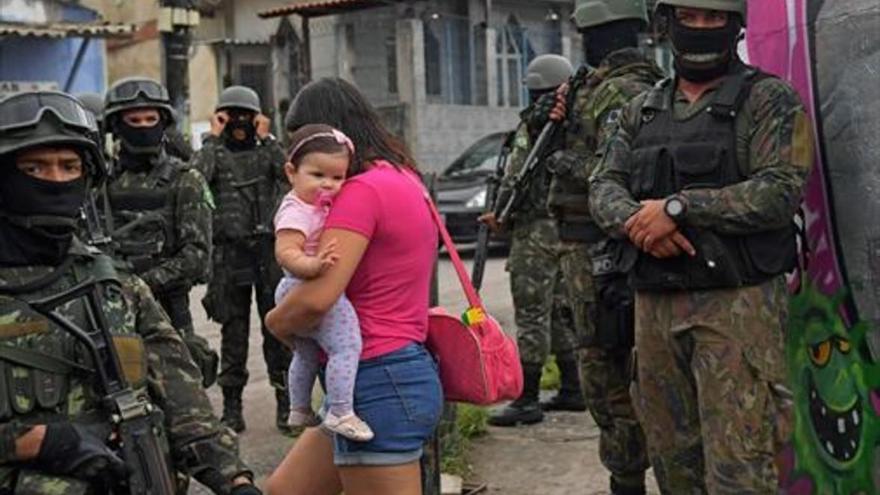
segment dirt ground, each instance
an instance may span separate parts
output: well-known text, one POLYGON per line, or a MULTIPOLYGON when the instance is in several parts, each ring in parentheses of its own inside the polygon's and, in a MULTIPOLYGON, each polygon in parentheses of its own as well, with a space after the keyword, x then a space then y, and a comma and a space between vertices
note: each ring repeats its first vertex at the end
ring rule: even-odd
MULTIPOLYGON (((607 493, 608 477, 598 458, 598 430, 587 413, 555 413, 541 424, 510 429, 491 428, 488 434, 473 441, 468 457, 474 473, 468 481, 486 482, 489 486, 489 495, 595 495, 607 493)), ((249 351, 250 380, 244 394, 245 414, 247 429, 240 438, 242 456, 256 473, 258 481, 262 481, 281 460, 294 440, 280 435, 274 427, 274 396, 270 388, 261 354, 261 339, 254 313, 249 351)), ((495 256, 487 265, 483 293, 486 307, 499 321, 503 328, 515 331, 507 274, 504 270, 504 258, 495 256)), ((440 265, 440 301, 455 313, 464 309, 463 297, 450 262, 443 260, 440 265)), ((219 326, 206 320, 200 302, 204 289, 198 286, 191 295, 191 305, 197 332, 206 337, 215 349, 219 349, 220 339, 219 326)), ((219 387, 213 386, 208 392, 215 410, 219 414, 222 403, 219 387)), ((189 490, 192 495, 208 494, 207 490, 196 483, 189 490)), ((651 480, 651 493, 659 493, 651 480)))

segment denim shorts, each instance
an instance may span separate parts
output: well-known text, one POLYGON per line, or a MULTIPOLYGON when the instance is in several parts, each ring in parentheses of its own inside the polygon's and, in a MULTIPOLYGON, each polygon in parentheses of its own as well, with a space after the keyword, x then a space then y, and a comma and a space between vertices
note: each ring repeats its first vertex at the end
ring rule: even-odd
POLYGON ((433 433, 439 421, 443 406, 443 397, 436 364, 429 352, 420 344, 413 343, 391 353, 359 362, 354 394, 354 407, 356 414, 370 426, 376 436, 369 442, 356 442, 339 435, 333 435, 334 451, 334 462, 336 466, 373 465, 377 466, 405 464, 421 458, 423 446, 433 433))

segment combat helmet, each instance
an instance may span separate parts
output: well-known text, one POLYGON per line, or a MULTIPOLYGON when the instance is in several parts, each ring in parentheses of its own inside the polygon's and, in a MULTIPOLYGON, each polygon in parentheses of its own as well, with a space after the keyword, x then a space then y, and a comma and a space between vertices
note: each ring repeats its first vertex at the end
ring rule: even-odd
POLYGON ((142 108, 155 108, 159 110, 167 124, 175 121, 175 113, 167 89, 157 81, 146 77, 138 76, 121 79, 115 82, 108 90, 105 99, 103 119, 112 126, 112 119, 118 114, 126 110, 142 108))
POLYGON ((703 9, 725 11, 739 14, 743 26, 746 26, 747 16, 747 0, 656 0, 655 11, 665 7, 687 7, 703 9))
MULTIPOLYGON (((577 0, 572 18, 578 30, 585 29, 612 22, 629 19, 637 19, 647 24, 648 20, 645 0, 577 0)), ((700 0, 692 0, 698 3, 700 0)))
POLYGON ((5 155, 38 146, 55 145, 71 145, 81 152, 89 180, 94 184, 106 176, 105 164, 100 150, 97 124, 94 115, 77 99, 69 94, 53 91, 36 91, 15 94, 0 100, 0 155, 5 155))
POLYGON ((528 66, 523 81, 529 90, 545 90, 554 89, 568 81, 575 72, 570 62, 564 57, 554 54, 546 54, 536 57, 528 66))
POLYGON ((255 113, 261 113, 260 99, 258 95, 253 89, 243 86, 230 86, 221 92, 215 111, 219 111, 233 108, 249 110, 255 113))
POLYGON ((85 108, 93 114, 98 123, 99 127, 103 119, 104 103, 104 98, 97 93, 89 92, 85 92, 83 93, 79 93, 74 95, 82 104, 85 108))

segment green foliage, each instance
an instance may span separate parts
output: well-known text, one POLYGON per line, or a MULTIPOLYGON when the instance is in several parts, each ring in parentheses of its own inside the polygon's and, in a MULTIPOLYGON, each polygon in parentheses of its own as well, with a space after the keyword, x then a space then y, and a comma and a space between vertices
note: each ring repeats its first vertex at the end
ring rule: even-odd
POLYGON ((487 433, 488 410, 482 407, 465 404, 457 404, 455 408, 455 428, 447 428, 445 432, 441 432, 441 447, 442 451, 441 464, 441 472, 458 475, 464 477, 470 473, 471 469, 466 457, 471 439, 487 433))
POLYGON ((550 356, 545 363, 542 372, 540 387, 543 390, 558 390, 560 386, 560 373, 555 360, 555 356, 550 356))

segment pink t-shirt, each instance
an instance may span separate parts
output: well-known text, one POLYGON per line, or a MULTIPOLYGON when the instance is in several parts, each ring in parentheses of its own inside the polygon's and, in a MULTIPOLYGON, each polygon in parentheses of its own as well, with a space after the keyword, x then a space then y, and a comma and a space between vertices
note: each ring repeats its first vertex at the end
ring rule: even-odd
POLYGON ((323 199, 319 205, 313 205, 305 202, 301 199, 291 190, 283 198, 274 219, 276 233, 281 230, 289 229, 302 232, 305 237, 303 250, 306 255, 314 256, 318 250, 319 238, 329 211, 329 203, 323 199))
POLYGON ((325 225, 325 229, 342 229, 358 233, 369 239, 369 244, 346 290, 346 294, 356 310, 360 322, 363 344, 362 360, 386 354, 412 343, 426 341, 427 331, 429 288, 438 247, 438 233, 415 175, 395 168, 386 162, 378 160, 369 170, 347 180, 336 197, 325 225))

